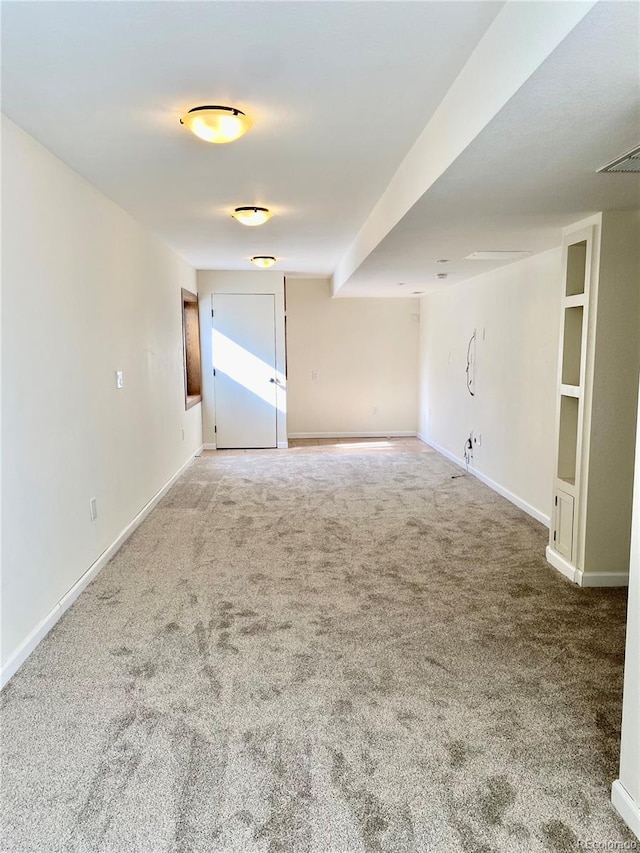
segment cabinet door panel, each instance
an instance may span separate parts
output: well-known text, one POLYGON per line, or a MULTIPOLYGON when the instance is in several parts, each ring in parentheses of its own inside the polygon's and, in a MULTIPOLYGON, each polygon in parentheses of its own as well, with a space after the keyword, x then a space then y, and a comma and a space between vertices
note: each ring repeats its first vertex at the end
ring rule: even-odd
POLYGON ((560 490, 558 490, 555 495, 554 530, 554 542, 553 546, 557 552, 569 560, 572 560, 573 540, 574 497, 560 490))

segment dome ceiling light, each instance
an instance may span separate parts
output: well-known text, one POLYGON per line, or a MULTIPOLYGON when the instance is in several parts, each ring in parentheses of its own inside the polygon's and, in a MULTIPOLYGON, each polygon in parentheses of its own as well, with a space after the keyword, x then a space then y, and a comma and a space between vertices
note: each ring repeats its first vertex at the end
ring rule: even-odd
POLYGON ((232 217, 242 224, 249 226, 255 226, 260 225, 268 221, 272 214, 266 207, 246 206, 235 208, 232 217))
POLYGON ((263 269, 267 269, 275 264, 277 260, 274 256, 255 256, 251 258, 251 261, 254 265, 263 269))
POLYGON ((203 140, 213 143, 227 143, 235 140, 241 136, 253 126, 253 122, 241 111, 235 108, 224 106, 199 106, 191 109, 180 119, 180 123, 187 127, 190 131, 203 140))

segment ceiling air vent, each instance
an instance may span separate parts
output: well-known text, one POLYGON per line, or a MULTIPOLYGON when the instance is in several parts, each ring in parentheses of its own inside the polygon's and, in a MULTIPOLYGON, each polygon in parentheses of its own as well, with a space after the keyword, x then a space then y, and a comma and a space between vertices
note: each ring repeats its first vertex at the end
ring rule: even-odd
POLYGON ((622 173, 633 172, 640 172, 640 145, 618 158, 596 171, 600 172, 622 173))
POLYGON ((494 250, 492 251, 474 251, 463 259, 466 260, 477 260, 500 261, 517 260, 522 259, 529 255, 530 251, 512 251, 494 250))

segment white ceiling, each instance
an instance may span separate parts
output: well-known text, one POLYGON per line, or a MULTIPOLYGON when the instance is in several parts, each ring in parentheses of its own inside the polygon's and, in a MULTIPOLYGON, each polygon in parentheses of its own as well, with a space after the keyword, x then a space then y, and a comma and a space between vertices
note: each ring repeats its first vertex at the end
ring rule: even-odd
MULTIPOLYGON (((398 169, 480 42, 504 11, 502 3, 471 2, 329 2, 325 0, 236 2, 55 2, 2 2, 2 111, 199 269, 248 269, 251 254, 275 254, 284 272, 328 276, 335 271, 398 169), (236 106, 252 116, 255 128, 236 143, 217 147, 199 141, 178 124, 181 113, 202 102, 236 106), (250 203, 271 207, 275 216, 261 228, 245 228, 229 218, 233 207, 250 203)), ((487 269, 486 261, 470 269, 458 260, 476 249, 543 249, 558 243, 558 228, 582 215, 604 208, 640 206, 638 176, 594 175, 594 168, 640 142, 638 103, 638 4, 598 3, 372 251, 343 285, 341 295, 403 295, 434 286, 435 258, 450 257, 451 281, 487 269)))
POLYGON ((459 157, 381 241, 340 291, 343 296, 398 296, 439 289, 503 265, 494 261, 464 261, 465 257, 477 250, 523 250, 535 253, 560 245, 562 228, 600 210, 640 209, 640 174, 597 174, 597 169, 640 143, 640 68, 639 37, 640 7, 635 3, 603 3, 595 7, 459 157), (446 281, 438 281, 437 273, 447 272, 446 281), (435 263, 442 258, 451 259, 448 264, 435 263))

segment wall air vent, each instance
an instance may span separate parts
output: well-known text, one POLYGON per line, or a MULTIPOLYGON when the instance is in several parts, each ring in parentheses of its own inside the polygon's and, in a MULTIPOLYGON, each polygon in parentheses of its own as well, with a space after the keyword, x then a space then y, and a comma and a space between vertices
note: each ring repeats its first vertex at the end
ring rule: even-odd
POLYGON ((640 172, 640 145, 622 156, 617 158, 611 162, 597 170, 597 172, 624 173, 640 172))

